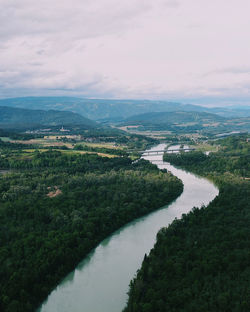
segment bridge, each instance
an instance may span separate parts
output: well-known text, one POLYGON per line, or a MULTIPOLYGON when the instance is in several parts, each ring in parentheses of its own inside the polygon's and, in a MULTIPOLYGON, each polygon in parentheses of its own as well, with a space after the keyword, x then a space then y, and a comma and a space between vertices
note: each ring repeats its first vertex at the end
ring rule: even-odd
POLYGON ((196 149, 192 148, 181 148, 179 149, 160 150, 155 150, 143 151, 139 151, 137 152, 144 155, 142 156, 150 156, 157 155, 161 155, 165 153, 171 153, 182 152, 193 151, 196 149))

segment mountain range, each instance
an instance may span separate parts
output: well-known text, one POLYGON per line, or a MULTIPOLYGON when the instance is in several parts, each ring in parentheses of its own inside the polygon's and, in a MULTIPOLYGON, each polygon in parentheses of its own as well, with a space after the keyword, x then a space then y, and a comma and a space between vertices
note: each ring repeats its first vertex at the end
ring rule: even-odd
POLYGON ((122 120, 131 116, 151 112, 166 112, 187 111, 213 113, 225 117, 245 117, 250 116, 250 108, 232 107, 234 108, 209 108, 201 106, 164 101, 134 100, 121 100, 99 99, 87 99, 71 97, 24 97, 22 98, 16 98, 0 99, 0 105, 2 106, 15 107, 33 109, 71 111, 79 114, 93 120, 112 121, 122 120))

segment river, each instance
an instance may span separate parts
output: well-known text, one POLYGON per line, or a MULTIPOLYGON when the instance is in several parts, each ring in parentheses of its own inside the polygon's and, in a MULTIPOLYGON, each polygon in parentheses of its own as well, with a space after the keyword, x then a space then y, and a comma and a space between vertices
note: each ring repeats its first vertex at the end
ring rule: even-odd
MULTIPOLYGON (((183 181, 184 187, 183 193, 172 203, 148 215, 138 219, 128 224, 117 231, 98 245, 51 293, 46 300, 36 312, 121 312, 125 306, 127 299, 128 284, 140 267, 145 254, 149 252, 154 245, 157 233, 161 228, 166 226, 176 218, 180 218, 183 213, 187 213, 194 207, 201 207, 202 204, 206 205, 218 195, 218 190, 211 182, 180 169, 175 168, 168 163, 162 162, 162 155, 152 156, 143 156, 157 165, 160 169, 167 169, 183 181)), ((150 150, 162 150, 165 146, 163 143, 150 150)), ((176 149, 176 146, 172 146, 168 149, 176 149)))

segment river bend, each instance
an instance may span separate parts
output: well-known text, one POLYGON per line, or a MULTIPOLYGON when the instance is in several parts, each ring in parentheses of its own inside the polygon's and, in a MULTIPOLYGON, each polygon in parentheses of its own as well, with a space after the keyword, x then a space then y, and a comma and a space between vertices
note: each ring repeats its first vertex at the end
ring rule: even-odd
MULTIPOLYGON (((166 226, 176 218, 180 218, 183 213, 187 213, 194 207, 201 207, 202 204, 206 205, 218 195, 218 190, 211 182, 180 169, 175 168, 168 163, 162 161, 162 155, 152 156, 143 156, 157 165, 161 169, 167 169, 183 181, 184 187, 183 193, 172 203, 144 217, 139 218, 123 227, 102 242, 53 290, 46 300, 36 312, 121 312, 126 305, 128 286, 130 281, 134 276, 140 267, 145 254, 149 252, 154 245, 157 233, 161 228, 166 226)), ((152 149, 159 150, 164 149, 165 145, 161 144, 152 149)), ((169 148, 176 149, 176 146, 169 148)))

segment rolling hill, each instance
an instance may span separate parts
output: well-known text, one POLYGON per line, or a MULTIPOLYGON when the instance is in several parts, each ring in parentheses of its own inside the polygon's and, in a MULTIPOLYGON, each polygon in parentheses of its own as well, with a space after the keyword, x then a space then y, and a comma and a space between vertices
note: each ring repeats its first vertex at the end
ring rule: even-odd
POLYGON ((188 112, 178 111, 176 112, 156 112, 137 115, 131 117, 123 121, 120 125, 121 127, 127 126, 127 127, 131 126, 136 127, 140 130, 166 131, 171 131, 178 132, 183 130, 188 132, 193 131, 201 130, 211 125, 218 126, 222 122, 226 120, 224 117, 214 114, 203 112, 188 112))
POLYGON ((19 108, 3 106, 0 106, 0 127, 2 128, 19 127, 24 128, 36 126, 43 126, 80 125, 87 128, 92 128, 97 126, 97 123, 82 116, 78 114, 68 111, 61 111, 51 110, 47 111, 43 110, 36 110, 19 108))
POLYGON ((133 116, 124 121, 127 123, 129 123, 133 124, 139 122, 139 123, 144 125, 149 124, 164 124, 162 123, 169 124, 181 123, 200 122, 216 122, 220 121, 225 120, 225 118, 218 115, 204 112, 189 112, 178 111, 174 112, 155 112, 142 114, 133 116))
POLYGON ((177 111, 173 112, 156 112, 148 113, 132 116, 119 123, 120 128, 126 127, 132 131, 135 127, 137 131, 165 131, 178 132, 182 133, 185 132, 190 133, 200 131, 204 134, 216 134, 226 132, 234 131, 238 131, 243 132, 250 131, 250 117, 225 118, 219 115, 205 112, 191 112, 193 111, 186 112, 177 111))

